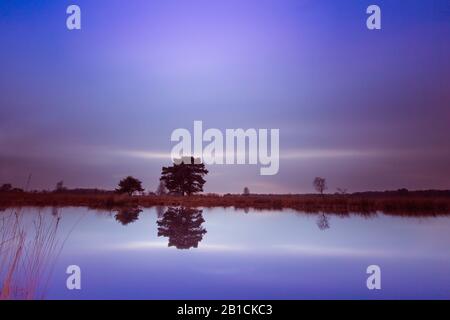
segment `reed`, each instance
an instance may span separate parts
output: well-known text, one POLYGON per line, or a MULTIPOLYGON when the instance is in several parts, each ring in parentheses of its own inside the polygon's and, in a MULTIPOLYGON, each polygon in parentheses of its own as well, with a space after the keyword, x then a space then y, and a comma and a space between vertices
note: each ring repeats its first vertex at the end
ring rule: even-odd
POLYGON ((58 251, 59 243, 57 239, 57 233, 59 222, 59 217, 52 215, 45 215, 41 212, 31 221, 24 218, 21 210, 10 210, 7 212, 0 214, 0 300, 15 299, 31 300, 32 299, 43 299, 46 291, 46 287, 58 251), (27 228, 29 223, 33 224, 33 228, 27 228))

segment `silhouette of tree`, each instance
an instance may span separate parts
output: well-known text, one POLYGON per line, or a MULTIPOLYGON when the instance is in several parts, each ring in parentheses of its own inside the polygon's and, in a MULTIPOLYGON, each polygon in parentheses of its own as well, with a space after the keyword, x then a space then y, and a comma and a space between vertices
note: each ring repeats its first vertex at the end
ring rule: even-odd
POLYGON ((4 184, 0 187, 0 192, 8 192, 12 190, 12 185, 8 183, 4 184))
POLYGON ((204 221, 202 214, 202 210, 182 207, 177 208, 169 207, 162 217, 157 221, 158 229, 158 236, 168 237, 169 241, 168 246, 170 247, 174 246, 178 249, 184 249, 197 248, 199 243, 203 239, 203 235, 207 232, 202 226, 204 221))
POLYGON ((115 219, 123 225, 127 225, 130 223, 137 221, 139 218, 139 216, 142 211, 140 208, 136 207, 131 207, 129 208, 121 208, 115 216, 115 219))
POLYGON ((245 187, 243 191, 243 195, 245 196, 249 196, 250 195, 250 191, 248 187, 245 187))
POLYGON ((323 213, 318 216, 317 224, 320 230, 325 230, 330 228, 329 220, 327 216, 323 213))
POLYGON ((134 177, 128 176, 129 177, 125 178, 119 182, 119 188, 116 189, 116 192, 121 193, 121 194, 126 193, 130 196, 131 196, 136 192, 141 192, 145 190, 142 187, 142 182, 134 177))
POLYGON ((189 196, 192 194, 203 191, 203 186, 206 181, 202 178, 209 172, 205 168, 204 163, 196 164, 194 158, 190 157, 191 158, 185 158, 176 162, 181 162, 178 164, 176 163, 172 166, 162 168, 162 175, 160 180, 164 182, 168 190, 173 194, 179 194, 183 196, 186 194, 189 196))
POLYGON ((327 189, 326 180, 325 178, 317 177, 316 177, 313 182, 313 184, 317 192, 319 192, 322 196, 324 192, 327 189))
POLYGON ((156 191, 156 195, 160 196, 162 195, 166 195, 167 193, 167 189, 165 185, 164 181, 160 181, 158 187, 156 191))
POLYGON ((405 188, 401 188, 403 189, 398 189, 397 191, 398 195, 408 195, 409 190, 405 188))
POLYGON ((64 183, 63 181, 59 181, 56 185, 55 190, 55 192, 62 192, 68 190, 64 187, 64 183))

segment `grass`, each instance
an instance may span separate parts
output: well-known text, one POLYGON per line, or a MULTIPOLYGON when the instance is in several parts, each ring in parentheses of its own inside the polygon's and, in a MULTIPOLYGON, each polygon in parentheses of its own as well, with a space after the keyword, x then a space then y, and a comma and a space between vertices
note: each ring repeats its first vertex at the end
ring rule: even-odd
POLYGON ((40 299, 44 298, 49 277, 55 261, 55 255, 58 250, 58 242, 56 236, 59 222, 59 218, 55 216, 44 216, 39 212, 33 221, 27 222, 21 211, 17 210, 0 215, 0 300, 17 299, 40 299), (32 223, 33 228, 27 228, 27 223, 32 223))
POLYGON ((132 196, 109 193, 80 194, 67 192, 68 193, 0 193, 0 208, 33 206, 34 207, 61 207, 70 206, 112 210, 118 208, 138 206, 144 207, 163 206, 210 207, 233 207, 237 209, 249 209, 272 210, 291 209, 304 212, 343 213, 355 212, 372 213, 379 211, 398 215, 409 214, 433 215, 450 214, 450 196, 445 195, 439 196, 419 195, 415 193, 404 195, 386 195, 385 193, 365 194, 335 195, 251 195, 247 196, 235 195, 197 195, 188 197, 174 196, 156 196, 152 195, 146 196, 132 196))

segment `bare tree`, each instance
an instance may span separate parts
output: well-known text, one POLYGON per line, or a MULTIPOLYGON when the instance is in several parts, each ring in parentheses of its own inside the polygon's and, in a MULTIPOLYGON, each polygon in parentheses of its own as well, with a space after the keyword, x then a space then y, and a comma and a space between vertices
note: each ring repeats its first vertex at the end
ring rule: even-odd
POLYGON ((56 185, 55 190, 55 192, 61 192, 66 191, 66 188, 64 187, 64 183, 63 181, 59 181, 56 185))
POLYGON ((346 195, 348 193, 346 188, 337 188, 337 193, 341 195, 346 195))
POLYGON ((313 182, 314 187, 318 193, 319 192, 322 196, 324 192, 327 189, 326 180, 325 178, 317 177, 316 177, 313 182))
POLYGON ((245 187, 243 191, 243 195, 245 196, 249 196, 250 195, 250 191, 248 187, 245 187))

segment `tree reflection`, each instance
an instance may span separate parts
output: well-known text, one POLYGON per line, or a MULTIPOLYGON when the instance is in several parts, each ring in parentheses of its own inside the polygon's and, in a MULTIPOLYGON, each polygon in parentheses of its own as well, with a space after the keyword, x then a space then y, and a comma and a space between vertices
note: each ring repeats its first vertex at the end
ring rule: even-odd
POLYGON ((169 241, 168 246, 170 247, 174 246, 178 249, 184 249, 197 248, 199 243, 203 239, 203 235, 207 232, 205 228, 201 227, 204 221, 202 214, 203 210, 182 207, 176 208, 170 206, 160 219, 157 220, 158 227, 158 236, 168 237, 169 241))
POLYGON ((123 225, 127 225, 136 221, 139 219, 139 216, 142 211, 139 207, 129 207, 125 208, 121 208, 115 216, 116 221, 120 222, 123 225))
POLYGON ((163 217, 165 208, 164 206, 156 206, 157 218, 159 219, 163 217))
POLYGON ((320 230, 325 230, 330 228, 329 219, 324 213, 320 213, 318 217, 317 224, 320 230))

